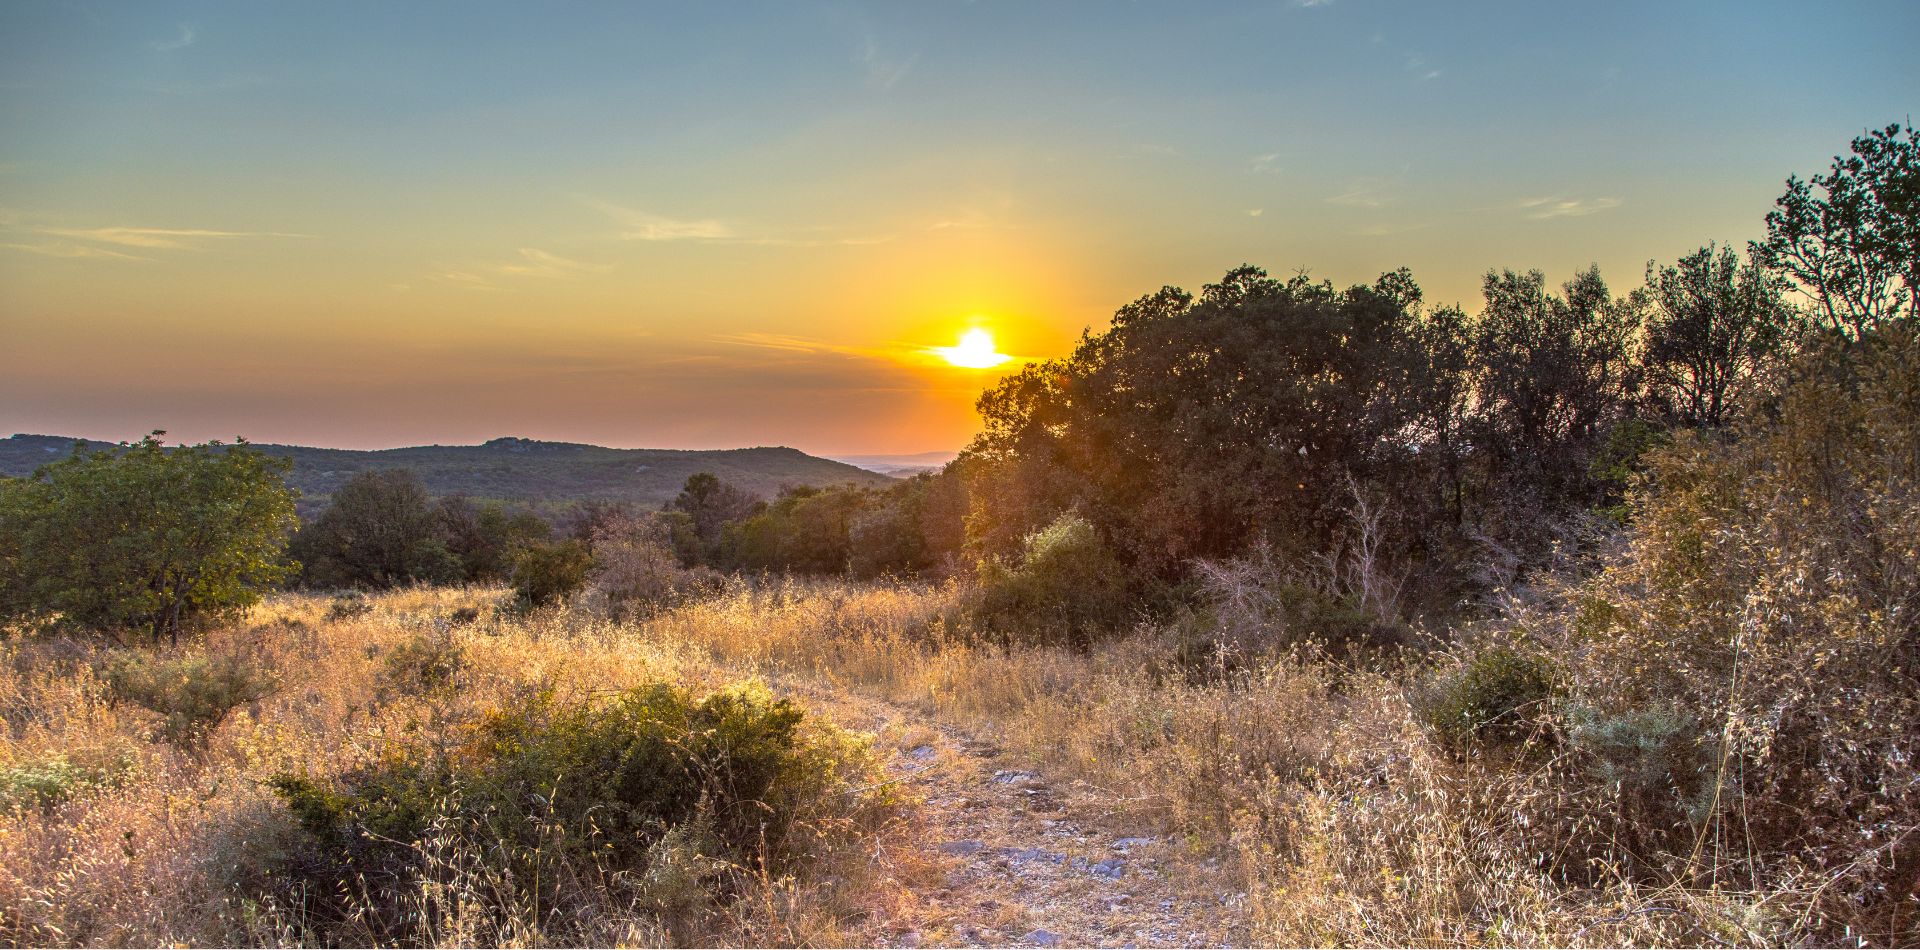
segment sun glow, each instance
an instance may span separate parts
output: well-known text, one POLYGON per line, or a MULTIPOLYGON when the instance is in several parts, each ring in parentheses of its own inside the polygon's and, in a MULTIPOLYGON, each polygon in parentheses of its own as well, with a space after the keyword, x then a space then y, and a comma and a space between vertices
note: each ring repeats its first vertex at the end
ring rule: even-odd
POLYGON ((984 369, 995 367, 1010 361, 1012 357, 998 352, 991 333, 984 329, 976 328, 966 332, 956 346, 933 348, 932 352, 948 361, 952 365, 965 368, 984 369))

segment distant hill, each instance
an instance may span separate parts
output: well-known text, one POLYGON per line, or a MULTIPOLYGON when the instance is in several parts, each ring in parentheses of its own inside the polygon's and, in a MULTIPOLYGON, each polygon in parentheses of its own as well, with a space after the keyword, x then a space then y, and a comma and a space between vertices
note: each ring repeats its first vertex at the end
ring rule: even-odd
POLYGON ((939 470, 958 456, 958 452, 946 451, 935 451, 904 455, 857 455, 833 456, 833 460, 846 463, 871 471, 903 478, 922 472, 939 470))
MULTIPOLYGON (((426 446, 365 451, 254 443, 255 449, 294 460, 288 482, 302 493, 300 508, 304 515, 317 511, 340 485, 359 471, 408 467, 418 473, 432 495, 463 494, 548 509, 581 500, 625 501, 651 507, 672 500, 692 473, 709 472, 749 493, 769 498, 788 485, 828 486, 846 484, 881 487, 896 483, 886 475, 779 446, 724 450, 616 449, 590 445, 501 438, 475 446, 426 446)), ((67 456, 76 440, 70 437, 19 434, 0 441, 0 475, 26 476, 45 463, 67 456)))

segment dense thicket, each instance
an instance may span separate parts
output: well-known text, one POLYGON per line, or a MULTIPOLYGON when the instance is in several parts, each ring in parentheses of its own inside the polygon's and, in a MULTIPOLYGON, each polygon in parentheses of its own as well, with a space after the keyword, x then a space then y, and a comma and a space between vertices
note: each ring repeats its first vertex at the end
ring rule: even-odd
POLYGON ((1550 527, 1602 499, 1605 487, 1589 471, 1617 424, 1635 415, 1642 371, 1632 358, 1645 301, 1613 298, 1596 270, 1584 271, 1555 293, 1539 272, 1487 274, 1484 309, 1476 320, 1451 307, 1430 308, 1405 270, 1344 290, 1298 277, 1283 282, 1243 266, 1196 297, 1169 287, 1120 309, 1110 330, 1090 337, 1068 358, 1030 366, 982 396, 983 431, 968 451, 974 466, 971 538, 983 554, 1011 556, 1029 535, 1071 509, 1093 522, 1139 578, 1177 578, 1194 560, 1232 557, 1262 546, 1288 553, 1297 566, 1346 575, 1363 566, 1352 593, 1390 588, 1431 597, 1460 591, 1464 564, 1537 561, 1554 537, 1550 527))
POLYGON ((336 492, 329 507, 296 534, 290 552, 302 566, 301 581, 313 587, 379 589, 410 583, 498 582, 510 576, 521 549, 548 538, 553 531, 546 521, 528 512, 513 513, 496 503, 477 504, 461 495, 431 500, 417 475, 407 468, 363 472, 352 477, 336 492))

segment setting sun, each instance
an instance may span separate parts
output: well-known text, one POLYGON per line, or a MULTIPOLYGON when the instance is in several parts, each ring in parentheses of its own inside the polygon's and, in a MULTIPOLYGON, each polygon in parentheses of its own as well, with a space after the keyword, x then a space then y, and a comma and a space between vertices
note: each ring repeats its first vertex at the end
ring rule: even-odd
POLYGON ((936 348, 932 351, 955 366, 976 369, 992 368, 1008 362, 1012 357, 998 352, 991 333, 984 329, 975 328, 964 333, 957 346, 936 348))

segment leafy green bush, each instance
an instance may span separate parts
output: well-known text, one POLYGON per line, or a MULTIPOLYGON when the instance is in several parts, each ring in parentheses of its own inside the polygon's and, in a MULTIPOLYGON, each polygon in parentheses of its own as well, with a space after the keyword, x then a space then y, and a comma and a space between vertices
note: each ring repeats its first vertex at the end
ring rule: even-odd
POLYGON ((1641 845, 1675 846, 1707 819, 1710 805, 1709 759, 1699 724, 1694 718, 1672 707, 1630 708, 1616 713, 1581 706, 1568 715, 1567 743, 1586 781, 1600 789, 1619 825, 1610 832, 1618 839, 1631 838, 1641 845))
POLYGON ((865 746, 829 732, 802 733, 802 711, 754 686, 731 688, 702 698, 663 683, 627 691, 603 704, 565 704, 541 693, 490 714, 455 750, 397 746, 377 761, 331 781, 302 775, 279 775, 271 783, 316 846, 283 869, 310 903, 309 920, 360 920, 367 931, 313 936, 379 942, 418 940, 421 921, 407 914, 405 900, 436 869, 423 856, 454 851, 481 855, 515 891, 488 899, 559 907, 582 896, 567 883, 661 914, 686 904, 688 874, 708 902, 724 900, 746 870, 783 874, 807 853, 815 825, 803 819, 861 802, 847 786, 873 768, 865 746))
POLYGON ((50 621, 95 631, 145 628, 155 640, 174 640, 199 622, 237 615, 292 570, 281 556, 295 522, 293 494, 282 481, 290 463, 239 443, 165 447, 158 432, 138 442, 93 451, 82 445, 68 458, 43 466, 29 479, 0 479, 0 623, 50 621))
POLYGON ((1114 629, 1130 619, 1130 602, 1126 595, 1125 571, 1091 523, 1070 512, 1027 538, 1021 560, 1013 566, 994 558, 981 563, 975 622, 1008 637, 1037 642, 1063 642, 1085 645, 1100 633, 1114 629))
POLYGON ((39 758, 16 762, 0 768, 0 812, 57 805, 86 789, 110 787, 120 783, 136 769, 137 761, 126 749, 75 754, 57 753, 39 758))
POLYGON ((523 609, 539 608, 563 602, 584 588, 593 565, 591 551, 585 543, 575 540, 531 544, 523 549, 516 560, 511 576, 516 602, 523 609))
POLYGON ((239 657, 229 656, 161 660, 138 654, 121 654, 108 660, 102 674, 112 700, 130 702, 160 715, 159 734, 166 741, 186 747, 199 747, 235 709, 269 695, 274 687, 272 679, 239 657))
POLYGON ((1548 721, 1546 704, 1559 693, 1559 670, 1544 657, 1520 653, 1508 647, 1496 647, 1480 652, 1457 667, 1442 674, 1415 705, 1441 744, 1462 753, 1478 744, 1515 745, 1540 737, 1548 721))

